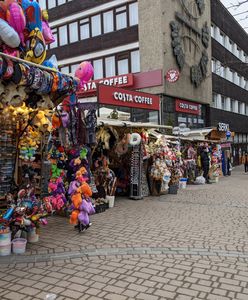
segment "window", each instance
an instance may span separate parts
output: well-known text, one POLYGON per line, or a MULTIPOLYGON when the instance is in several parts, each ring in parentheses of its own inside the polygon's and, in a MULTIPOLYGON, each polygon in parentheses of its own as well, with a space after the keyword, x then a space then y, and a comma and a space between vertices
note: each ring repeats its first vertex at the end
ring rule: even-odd
POLYGON ((213 93, 212 98, 212 106, 215 108, 217 108, 217 94, 213 93))
POLYGON ((101 16, 100 14, 92 17, 91 18, 92 33, 92 37, 97 36, 101 34, 101 16))
POLYGON ((74 75, 77 68, 78 68, 79 64, 75 64, 70 66, 71 72, 69 72, 73 75, 74 75))
POLYGON ((128 63, 128 59, 121 59, 123 60, 119 60, 118 63, 118 75, 121 75, 129 73, 128 63))
POLYGON ((137 51, 132 51, 131 54, 131 72, 133 73, 140 72, 140 55, 139 50, 135 50, 137 51))
POLYGON ((40 0, 39 2, 41 9, 46 9, 47 8, 46 5, 46 0, 40 0))
POLYGON ((127 27, 127 17, 126 6, 122 6, 124 7, 117 8, 116 11, 116 30, 119 30, 127 27))
MULTIPOLYGON (((57 0, 58 4, 58 5, 62 5, 62 4, 66 3, 66 0, 57 0)), ((49 0, 49 1, 50 1, 51 0, 49 0)))
POLYGON ((80 38, 81 40, 86 39, 90 37, 90 33, 89 18, 85 19, 80 21, 80 38))
POLYGON ((67 25, 66 25, 59 27, 59 45, 62 46, 68 44, 68 38, 67 29, 67 25))
POLYGON ((138 23, 138 2, 136 2, 129 5, 129 26, 137 25, 138 23))
POLYGON ((49 0, 48 3, 48 9, 50 9, 56 7, 56 0, 49 0))
POLYGON ((103 14, 104 29, 104 33, 106 33, 114 31, 113 15, 113 11, 110 11, 103 14))
POLYGON ((58 47, 58 41, 57 28, 53 29, 52 28, 52 32, 54 36, 55 40, 54 42, 49 45, 49 48, 52 49, 58 47))
POLYGON ((59 70, 63 73, 68 74, 71 73, 69 71, 69 67, 67 66, 63 67, 59 70))
POLYGON ((232 99, 231 98, 230 107, 231 112, 234 112, 235 106, 235 101, 232 99))
POLYGON ((95 60, 93 61, 94 73, 94 79, 99 79, 103 78, 103 60, 101 59, 97 59, 99 60, 95 60))
POLYGON ((223 32, 220 31, 220 42, 223 46, 224 44, 224 40, 225 36, 223 32))
POLYGON ((211 35, 214 39, 214 32, 215 28, 213 24, 211 24, 211 35))
POLYGON ((77 42, 78 40, 78 23, 76 22, 69 24, 69 35, 70 43, 77 42))
POLYGON ((225 97, 223 96, 221 96, 221 109, 225 110, 226 107, 225 102, 225 97))
POLYGON ((213 58, 212 60, 212 72, 215 73, 216 73, 216 62, 213 58))
POLYGON ((114 75, 116 75, 115 62, 115 57, 113 56, 109 57, 108 56, 105 60, 105 72, 106 77, 116 76, 114 75))

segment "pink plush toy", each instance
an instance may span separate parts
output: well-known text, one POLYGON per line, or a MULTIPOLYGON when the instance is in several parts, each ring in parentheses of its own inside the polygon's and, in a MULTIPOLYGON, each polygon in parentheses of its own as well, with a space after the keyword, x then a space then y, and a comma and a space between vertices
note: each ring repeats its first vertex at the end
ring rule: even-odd
POLYGON ((93 67, 90 62, 86 61, 81 63, 75 72, 75 77, 79 78, 80 81, 79 88, 82 88, 84 84, 88 82, 92 77, 94 73, 94 71, 93 67))
POLYGON ((14 2, 12 3, 10 3, 7 9, 6 13, 6 17, 7 21, 12 28, 17 32, 19 36, 23 46, 25 45, 24 40, 24 36, 23 32, 26 25, 26 20, 25 16, 21 7, 18 3, 14 2))

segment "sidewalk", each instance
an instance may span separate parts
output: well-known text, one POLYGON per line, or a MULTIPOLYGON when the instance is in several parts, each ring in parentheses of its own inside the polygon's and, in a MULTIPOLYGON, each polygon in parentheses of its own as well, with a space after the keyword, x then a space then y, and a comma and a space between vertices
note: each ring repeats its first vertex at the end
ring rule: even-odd
POLYGON ((125 199, 117 200, 115 207, 92 217, 93 227, 80 235, 69 223, 68 219, 60 217, 50 217, 48 226, 42 228, 40 240, 37 244, 29 245, 25 256, 12 256, 0 259, 1 270, 0 299, 43 299, 48 292, 56 293, 58 299, 155 299, 179 299, 183 300, 202 299, 216 300, 233 299, 248 299, 248 275, 247 268, 248 254, 247 225, 248 201, 248 179, 241 168, 235 168, 231 177, 223 177, 218 184, 199 186, 189 186, 177 195, 166 195, 161 197, 135 201, 125 199))

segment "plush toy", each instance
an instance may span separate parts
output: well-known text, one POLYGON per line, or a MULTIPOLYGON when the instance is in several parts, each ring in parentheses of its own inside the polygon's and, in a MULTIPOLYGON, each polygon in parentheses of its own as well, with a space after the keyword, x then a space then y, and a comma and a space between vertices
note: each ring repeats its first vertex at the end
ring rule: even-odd
POLYGON ((20 45, 20 41, 21 42, 18 34, 8 23, 1 19, 0 20, 0 40, 4 42, 7 45, 12 48, 16 48, 20 45))
POLYGON ((38 28, 41 32, 42 30, 42 14, 41 9, 38 2, 35 0, 21 0, 21 4, 23 9, 24 10, 27 22, 27 27, 30 32, 36 28, 38 28))
POLYGON ((86 61, 84 62, 82 62, 78 67, 75 72, 75 77, 79 78, 80 81, 79 88, 83 88, 83 85, 86 83, 93 77, 94 71, 93 67, 90 62, 86 61))
POLYGON ((29 35, 29 39, 26 43, 26 49, 25 60, 33 62, 37 64, 42 64, 42 63, 45 59, 46 55, 46 51, 45 42, 41 32, 39 29, 40 28, 36 28, 32 30, 29 35))
POLYGON ((54 129, 56 129, 60 127, 61 127, 62 121, 61 123, 61 119, 57 113, 54 113, 52 117, 52 125, 54 129))
POLYGON ((6 14, 6 18, 10 26, 17 32, 19 36, 23 46, 24 46, 24 36, 23 32, 26 25, 26 20, 25 16, 21 7, 18 3, 14 2, 10 4, 9 3, 6 14))

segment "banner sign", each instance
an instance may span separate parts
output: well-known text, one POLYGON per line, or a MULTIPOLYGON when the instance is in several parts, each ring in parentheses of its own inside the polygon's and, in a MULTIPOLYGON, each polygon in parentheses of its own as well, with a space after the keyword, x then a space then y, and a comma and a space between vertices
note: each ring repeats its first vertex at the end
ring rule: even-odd
POLYGON ((121 106, 125 107, 145 109, 152 110, 160 110, 160 97, 156 95, 141 92, 137 91, 132 91, 115 87, 108 86, 104 85, 98 85, 98 103, 103 104, 115 106, 121 106))
POLYGON ((176 100, 176 109, 174 109, 178 112, 186 113, 194 115, 201 115, 201 104, 196 103, 183 100, 177 99, 176 100))

